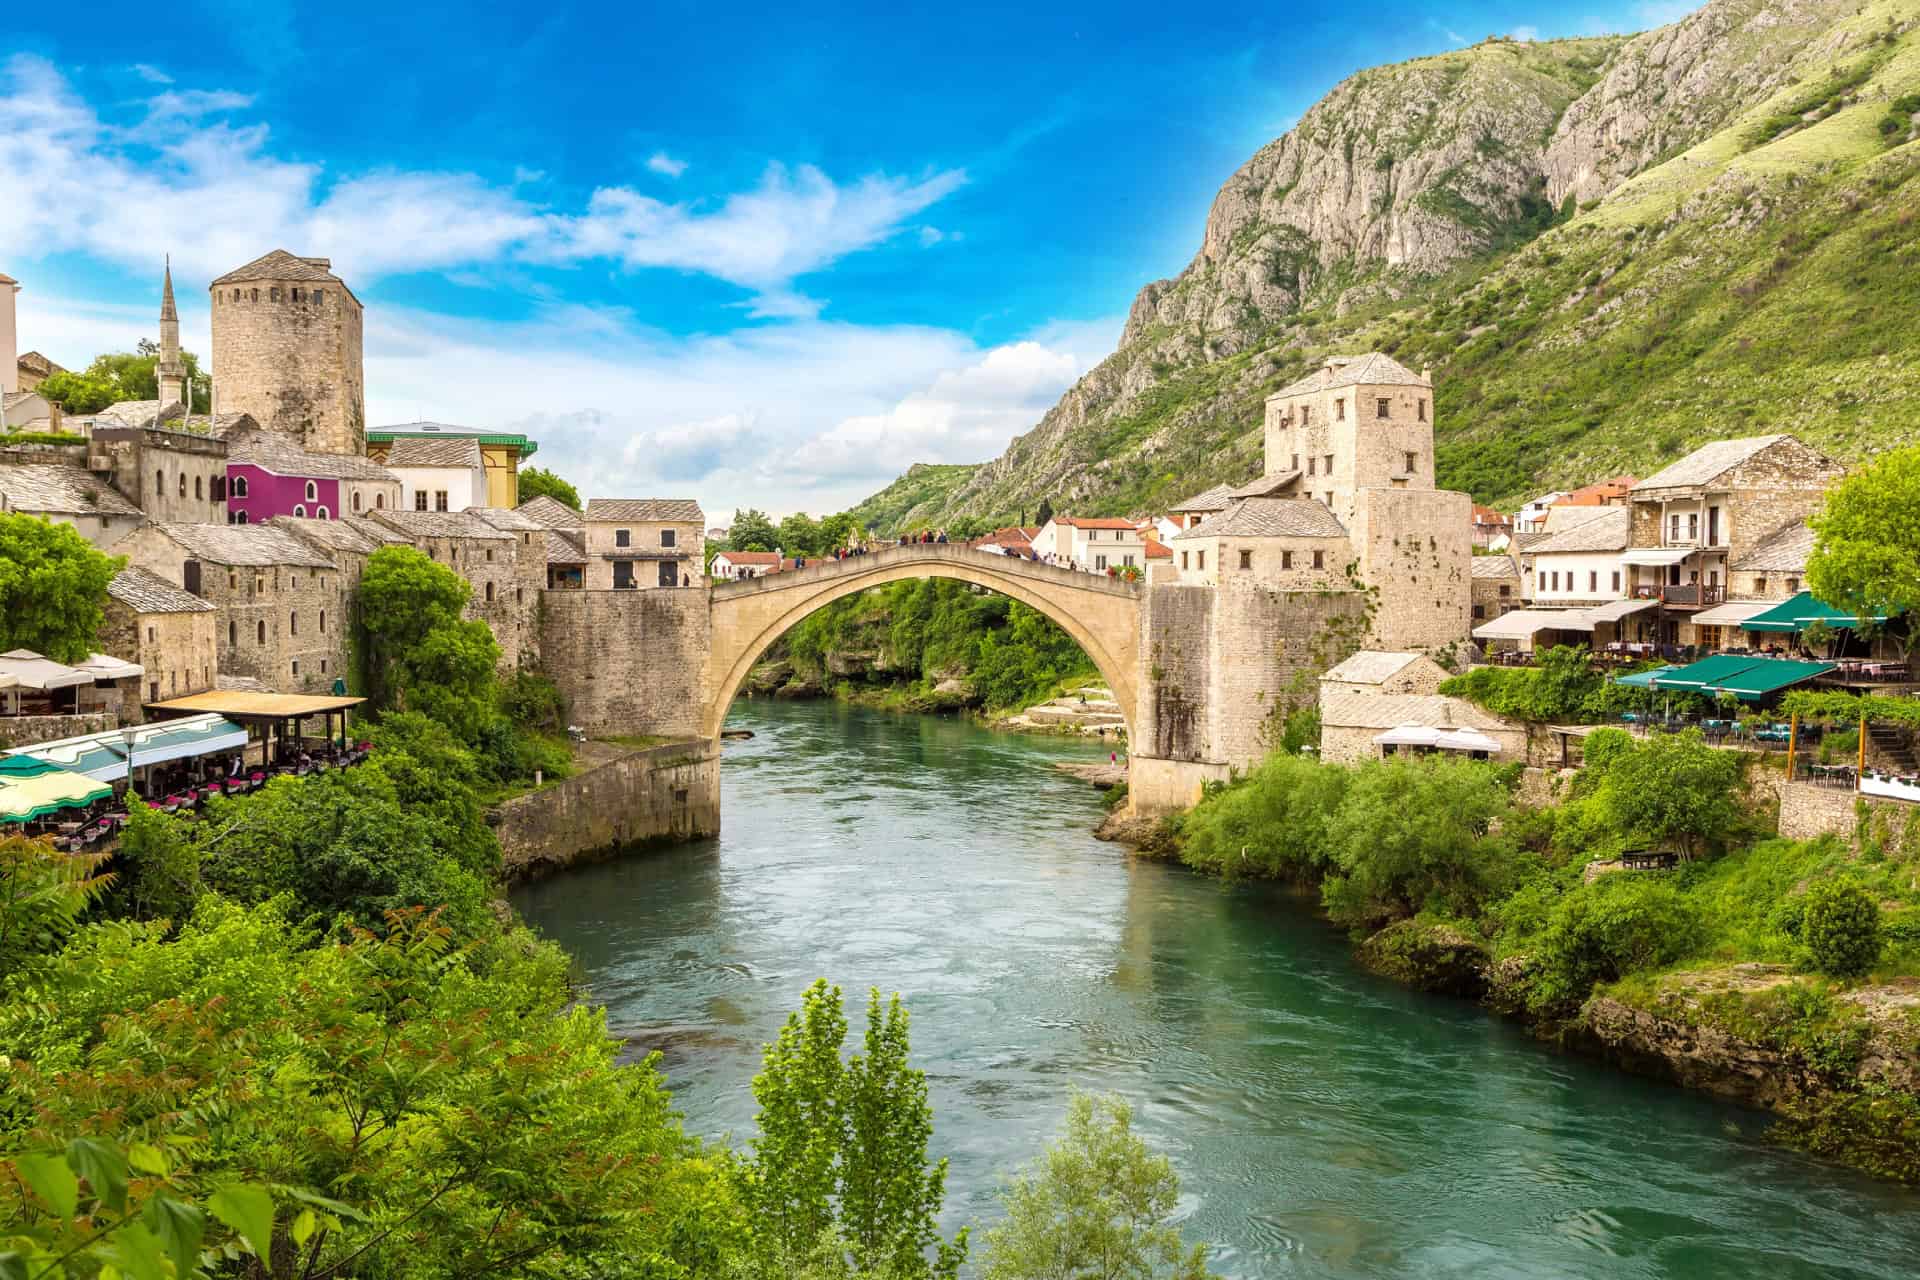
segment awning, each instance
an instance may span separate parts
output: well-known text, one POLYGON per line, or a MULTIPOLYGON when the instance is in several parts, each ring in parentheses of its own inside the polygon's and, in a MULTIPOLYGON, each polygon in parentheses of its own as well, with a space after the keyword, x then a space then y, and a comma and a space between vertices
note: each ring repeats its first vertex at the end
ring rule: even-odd
POLYGON ((1553 629, 1591 631, 1592 627, 1585 610, 1518 609, 1482 624, 1471 632, 1476 639, 1499 639, 1520 640, 1530 637, 1539 631, 1553 629))
POLYGON ((1619 676, 1613 681, 1616 685, 1640 688, 1650 688, 1655 678, 1679 670, 1676 666, 1666 665, 1658 668, 1619 676))
POLYGON ((1416 724, 1403 724, 1376 736, 1373 740, 1376 745, 1409 746, 1436 746, 1443 732, 1435 727, 1416 724))
POLYGON ((146 704, 150 710, 180 713, 199 713, 212 712, 238 719, 290 719, 344 710, 360 705, 366 699, 353 696, 322 696, 267 693, 239 690, 214 690, 146 704))
POLYGON ((1623 553, 1621 559, 1624 564, 1640 566, 1670 566, 1681 562, 1696 552, 1699 548, 1685 547, 1660 547, 1656 548, 1630 548, 1623 553))
POLYGON ((0 655, 0 675, 11 675, 20 687, 47 691, 93 683, 94 675, 50 660, 30 650, 17 649, 0 655))
POLYGON ((1489 736, 1473 728, 1457 728, 1441 734, 1434 744, 1441 749, 1455 751, 1497 753, 1501 750, 1500 744, 1489 736))
POLYGON ((1748 656, 1716 655, 1685 666, 1655 674, 1648 683, 1654 688, 1698 691, 1737 674, 1758 660, 1748 656))
POLYGON ((1658 600, 1648 600, 1622 599, 1589 608, 1585 611, 1592 623, 1614 622, 1631 615, 1657 606, 1658 600))
POLYGON ((144 674, 143 666, 108 655, 93 653, 83 662, 75 664, 75 669, 88 672, 95 681, 109 681, 127 678, 137 678, 144 674))
POLYGON ((1758 662, 1744 670, 1703 690, 1712 693, 1731 693, 1743 701, 1757 701, 1765 695, 1819 676, 1835 669, 1837 664, 1781 659, 1771 659, 1758 662))
MULTIPOLYGON (((248 743, 246 730, 218 715, 202 715, 189 718, 149 723, 133 728, 133 765, 138 768, 179 759, 240 750, 248 743)), ((28 757, 105 782, 121 781, 128 774, 124 730, 109 731, 38 744, 14 750, 1 758, 28 757)))
POLYGON ((1692 621, 1695 625, 1726 626, 1737 626, 1773 607, 1772 602, 1764 601, 1730 601, 1693 615, 1692 621))
POLYGON ((82 806, 111 795, 111 787, 44 761, 21 755, 0 756, 0 823, 23 823, 68 808, 82 806))
MULTIPOLYGON (((1859 616, 1817 600, 1808 591, 1802 591, 1790 599, 1748 619, 1743 625, 1746 630, 1760 632, 1799 632, 1819 621, 1834 629, 1851 629, 1859 626, 1862 620, 1859 616)), ((1867 622, 1886 622, 1888 615, 1877 614, 1866 617, 1867 622)))

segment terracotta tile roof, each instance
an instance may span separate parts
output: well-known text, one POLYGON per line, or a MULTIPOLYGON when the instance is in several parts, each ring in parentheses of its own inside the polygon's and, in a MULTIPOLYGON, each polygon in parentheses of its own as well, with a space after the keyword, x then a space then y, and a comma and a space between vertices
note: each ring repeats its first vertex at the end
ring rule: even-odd
POLYGON ((431 537, 476 539, 492 541, 513 541, 513 535, 497 528, 468 511, 452 512, 388 511, 374 512, 375 521, 386 523, 413 538, 431 537))
POLYGON ((1429 386, 1430 382, 1383 353, 1373 352, 1358 356, 1330 358, 1312 373, 1281 389, 1268 398, 1299 395, 1351 385, 1392 385, 1429 386))
POLYGON ((276 249, 251 262, 212 280, 209 285, 218 285, 258 281, 301 281, 343 283, 330 272, 330 260, 322 258, 301 258, 281 249, 276 249))
POLYGON ((400 482, 392 472, 362 456, 309 452, 288 437, 273 431, 259 430, 254 432, 234 433, 229 440, 228 463, 257 466, 276 475, 290 477, 400 482))
POLYGON ((618 499, 596 498, 589 501, 584 519, 588 521, 603 522, 624 520, 704 523, 703 513, 695 499, 618 499))
POLYGON ((1803 522, 1795 522, 1775 531, 1750 549, 1729 567, 1738 571, 1795 573, 1804 571, 1815 541, 1814 531, 1803 522))
POLYGON ((521 503, 516 511, 548 529, 579 529, 583 527, 584 519, 581 513, 546 495, 541 495, 521 503))
POLYGON ((1597 505, 1609 498, 1625 497, 1637 482, 1634 476, 1622 475, 1610 479, 1587 485, 1565 493, 1557 500, 1556 505, 1597 505))
POLYGON ((477 469, 484 466, 478 442, 473 437, 409 437, 396 438, 388 448, 386 465, 390 467, 437 467, 477 469))
POLYGON ((169 613, 214 612, 213 604, 170 583, 144 568, 129 565, 108 583, 108 595, 138 613, 169 613))
POLYGON ((731 564, 775 567, 782 564, 782 558, 774 553, 767 552, 728 551, 717 554, 725 557, 731 564))
POLYGON ((282 565, 321 568, 337 568, 332 558, 271 523, 242 525, 178 522, 160 522, 154 527, 200 559, 218 564, 240 566, 282 565))
POLYGON ((1214 486, 1187 500, 1173 505, 1170 510, 1177 513, 1205 513, 1225 510, 1231 503, 1232 486, 1223 483, 1214 486))
POLYGON ((1471 578, 1477 580, 1517 578, 1521 576, 1517 561, 1510 555, 1485 555, 1471 557, 1471 578))
POLYGON ((72 515, 142 516, 141 510, 108 485, 78 467, 63 465, 0 465, 0 507, 20 512, 72 515))
POLYGON ((1601 507, 1595 517, 1553 534, 1544 540, 1527 548, 1533 555, 1548 554, 1623 551, 1628 543, 1631 513, 1627 507, 1601 507))
POLYGON ((1715 441, 1706 444, 1633 486, 1632 492, 1704 485, 1764 450, 1792 437, 1784 433, 1715 441))
POLYGON ((1157 541, 1147 541, 1144 545, 1145 558, 1149 560, 1160 559, 1171 559, 1173 555, 1172 549, 1164 544, 1157 541))
POLYGON ((1330 509, 1316 499, 1250 498, 1239 501, 1226 511, 1206 518, 1197 525, 1175 535, 1174 540, 1199 539, 1227 536, 1242 537, 1285 536, 1296 537, 1346 537, 1347 531, 1330 509))

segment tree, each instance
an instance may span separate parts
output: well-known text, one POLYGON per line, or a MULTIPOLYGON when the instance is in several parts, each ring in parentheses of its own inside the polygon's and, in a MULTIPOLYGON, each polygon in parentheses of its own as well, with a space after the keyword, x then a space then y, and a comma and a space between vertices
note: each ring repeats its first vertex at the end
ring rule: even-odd
POLYGON ((471 585, 450 570, 409 546, 384 547, 370 556, 356 597, 364 635, 368 686, 377 709, 420 710, 449 728, 465 743, 476 744, 494 712, 492 687, 499 656, 498 645, 486 623, 460 617, 471 595, 471 585))
POLYGON ((518 490, 520 499, 523 503, 537 497, 544 496, 549 497, 576 511, 583 509, 577 488, 550 470, 534 467, 520 469, 518 476, 518 490))
POLYGON ((983 1280, 1207 1280, 1205 1243, 1187 1247, 1170 1220, 1178 1204, 1179 1180, 1166 1156, 1155 1155, 1131 1129, 1131 1107, 1116 1097, 1092 1097, 1076 1091, 1070 1103, 1065 1133, 1001 1195, 1007 1218, 988 1230, 983 1280))
POLYGON ((1043 528, 1052 519, 1053 513, 1050 500, 1043 498, 1035 514, 1034 521, 1035 525, 1043 528))
POLYGON ((781 521, 778 530, 778 545, 786 556, 813 556, 823 554, 820 525, 804 512, 795 512, 781 521))
POLYGON ((858 532, 856 520, 851 513, 843 512, 822 518, 819 524, 819 541, 822 554, 830 554, 835 550, 849 546, 856 540, 858 532))
POLYGON ((736 511, 727 541, 729 549, 741 551, 770 552, 779 544, 779 531, 765 513, 758 509, 750 508, 736 511))
POLYGON ((1334 920, 1347 925, 1377 924, 1432 908, 1453 916, 1470 917, 1499 886, 1498 880, 1509 868, 1511 850, 1504 839, 1489 832, 1511 809, 1510 798, 1495 766, 1470 760, 1396 757, 1370 762, 1357 769, 1328 828, 1328 848, 1339 871, 1323 884, 1323 901, 1334 920))
POLYGON ((1740 816, 1732 793, 1741 773, 1737 754, 1710 748, 1696 729, 1683 734, 1653 736, 1610 760, 1596 796, 1600 809, 1622 834, 1659 845, 1677 843, 1682 856, 1691 859, 1711 841, 1724 837, 1740 816))
MULTIPOLYGON (((97 355, 85 371, 56 373, 43 381, 37 389, 49 399, 59 403, 67 413, 92 414, 120 401, 156 400, 159 395, 157 369, 159 347, 150 340, 142 339, 133 353, 104 353, 97 355)), ((186 371, 190 413, 207 413, 211 404, 210 378, 201 371, 196 355, 183 351, 180 356, 186 371)))
POLYGON ((1866 974, 1878 959, 1882 947, 1881 912, 1878 900, 1858 885, 1828 881, 1815 882, 1805 893, 1801 914, 1801 934, 1819 971, 1838 977, 1857 977, 1866 974))
POLYGON ((101 553, 71 526, 17 513, 0 513, 0 651, 24 647, 63 664, 82 661, 98 648, 107 586, 126 561, 101 553))
POLYGON ((863 1053, 841 1062, 841 1049, 848 1028, 839 990, 819 979, 804 993, 802 1005, 765 1051, 763 1069, 751 1086, 760 1108, 750 1154, 738 1164, 736 1181, 741 1204, 755 1226, 753 1274, 770 1279, 808 1271, 885 1275, 891 1280, 951 1280, 966 1256, 966 1230, 948 1243, 937 1234, 948 1162, 926 1162, 932 1122, 924 1073, 909 1066, 908 1016, 897 995, 883 1007, 877 988, 870 993, 863 1053))
POLYGON ((1828 493, 1823 511, 1811 520, 1816 542, 1807 562, 1807 585, 1817 599, 1866 619, 1906 615, 1905 646, 1909 651, 1916 636, 1911 620, 1920 609, 1920 444, 1887 452, 1868 466, 1849 474, 1828 493))
POLYGON ((81 915, 114 883, 114 874, 103 869, 110 854, 64 854, 55 851, 49 842, 0 835, 0 978, 19 969, 28 958, 58 950, 77 927, 81 915))

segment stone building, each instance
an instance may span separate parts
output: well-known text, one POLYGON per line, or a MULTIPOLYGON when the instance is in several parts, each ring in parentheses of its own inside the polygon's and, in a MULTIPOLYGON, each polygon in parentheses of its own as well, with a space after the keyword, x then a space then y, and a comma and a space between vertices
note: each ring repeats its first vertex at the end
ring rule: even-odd
POLYGON ((693 499, 591 499, 584 515, 586 561, 585 586, 589 589, 645 589, 703 585, 704 578, 703 512, 693 499))
POLYGON ((1731 559, 1729 593, 1733 599, 1752 601, 1783 601, 1803 590, 1807 566, 1815 541, 1814 532, 1804 519, 1795 519, 1765 537, 1742 554, 1731 559))
POLYGON ((584 556, 564 534, 549 529, 517 510, 476 506, 466 513, 515 539, 514 558, 516 574, 511 624, 519 630, 515 643, 521 665, 530 665, 538 660, 539 648, 538 620, 540 593, 556 583, 551 556, 557 551, 562 561, 559 582, 566 583, 566 569, 574 570, 574 585, 578 585, 578 572, 584 568, 584 556))
POLYGON ((476 493, 470 505, 509 509, 519 505, 518 468, 537 451, 537 443, 520 433, 485 430, 435 422, 421 421, 373 428, 367 432, 367 454, 388 466, 401 466, 390 458, 388 450, 406 440, 470 439, 478 448, 484 473, 484 491, 476 493))
POLYGON ((362 456, 365 443, 362 305, 324 258, 299 257, 276 249, 253 262, 215 279, 210 285, 215 407, 221 410, 248 412, 266 429, 284 433, 314 452, 362 456))
POLYGON ((1422 654, 1362 650, 1325 672, 1319 681, 1322 697, 1330 693, 1405 694, 1435 694, 1449 673, 1437 663, 1422 654))
POLYGON ((38 351, 30 351, 19 356, 15 364, 18 391, 34 391, 47 377, 69 371, 38 351))
POLYGON ((143 512, 114 489, 80 467, 55 461, 46 463, 0 464, 0 511, 32 514, 72 526, 97 547, 108 547, 147 520, 143 512))
POLYGON ((1522 606, 1524 600, 1522 576, 1517 559, 1510 553, 1474 556, 1471 565, 1470 597, 1472 621, 1476 624, 1493 619, 1522 606))
POLYGON ((140 506, 150 519, 173 522, 220 522, 226 519, 228 447, 226 440, 209 434, 182 429, 183 418, 153 419, 149 426, 117 425, 119 419, 98 415, 89 431, 89 466, 101 474, 128 500, 140 506))
POLYGON ((1845 474, 1841 466, 1788 434, 1712 441, 1633 486, 1629 546, 1623 557, 1632 573, 1628 591, 1634 598, 1658 601, 1659 639, 1675 644, 1694 613, 1726 601, 1735 563, 1748 562, 1750 553, 1788 526, 1803 522, 1823 506, 1827 490, 1845 474))
POLYGON ((1313 498, 1252 498, 1236 501, 1231 508, 1175 535, 1169 544, 1178 583, 1213 586, 1229 578, 1290 590, 1314 590, 1345 584, 1352 553, 1347 531, 1328 507, 1313 498))
POLYGON ((159 352, 155 368, 158 399, 162 405, 179 404, 190 411, 192 407, 187 370, 181 350, 179 338, 179 324, 171 277, 169 257, 164 268, 160 324, 159 352))
POLYGON ((171 522, 149 524, 122 539, 111 550, 167 582, 213 604, 219 612, 216 640, 218 673, 254 678, 278 692, 322 692, 344 672, 349 630, 341 575, 332 557, 275 526, 171 522))
POLYGON ((238 524, 261 523, 276 517, 335 519, 349 515, 373 514, 400 506, 402 487, 398 477, 365 457, 303 449, 291 438, 269 430, 230 433, 228 443, 226 520, 238 524))
MULTIPOLYGON (((532 641, 539 603, 538 589, 522 577, 519 536, 497 528, 470 512, 422 512, 402 510, 378 512, 372 519, 402 534, 417 550, 454 571, 469 582, 473 590, 464 616, 488 623, 500 647, 502 670, 512 670, 535 657, 532 641)), ((528 546, 529 558, 538 553, 528 546)))
POLYGON ((1381 735, 1398 728, 1416 726, 1444 732, 1469 730, 1492 742, 1494 748, 1486 756, 1503 763, 1522 762, 1527 758, 1527 728, 1485 711, 1464 699, 1438 694, 1353 692, 1323 684, 1320 697, 1321 734, 1320 759, 1332 763, 1349 764, 1383 757, 1386 749, 1375 740, 1381 735))
POLYGON ((217 632, 219 620, 215 606, 142 568, 129 565, 109 583, 101 637, 103 652, 142 666, 141 698, 122 700, 121 716, 124 723, 141 720, 140 704, 214 689, 218 668, 217 632))
POLYGON ((541 495, 519 505, 514 511, 543 527, 547 532, 544 551, 546 562, 546 586, 551 589, 583 589, 587 563, 584 519, 581 513, 546 495, 541 495))
POLYGON ((1630 513, 1623 507, 1598 508, 1593 516, 1528 548, 1533 561, 1532 604, 1544 607, 1573 607, 1626 598, 1626 570, 1622 560, 1628 544, 1630 513))
POLYGON ((355 600, 368 558, 385 545, 410 545, 402 535, 370 520, 353 518, 327 519, 275 517, 269 526, 287 533, 333 561, 339 573, 340 606, 339 615, 344 623, 354 617, 355 600))

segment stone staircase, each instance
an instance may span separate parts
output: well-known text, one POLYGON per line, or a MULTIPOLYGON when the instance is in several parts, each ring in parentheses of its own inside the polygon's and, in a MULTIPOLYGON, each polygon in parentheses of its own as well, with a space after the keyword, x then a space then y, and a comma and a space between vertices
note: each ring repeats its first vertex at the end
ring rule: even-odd
POLYGON ((1884 761, 1894 772, 1910 775, 1920 772, 1920 764, 1906 731, 1899 726, 1870 722, 1868 726, 1870 761, 1884 761))
POLYGON ((1045 729, 1086 734, 1092 736, 1124 736, 1124 717, 1109 688, 1101 685, 1091 685, 1031 707, 1006 722, 1010 727, 1045 729))

